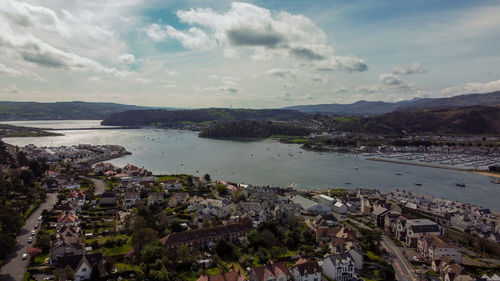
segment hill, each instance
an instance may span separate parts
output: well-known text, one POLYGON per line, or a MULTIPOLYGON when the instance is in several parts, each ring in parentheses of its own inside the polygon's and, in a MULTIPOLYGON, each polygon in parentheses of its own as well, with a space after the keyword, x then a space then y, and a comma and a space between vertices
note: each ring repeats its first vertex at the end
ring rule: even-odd
POLYGON ((271 109, 263 109, 261 110, 249 109, 208 108, 210 109, 182 110, 173 111, 160 109, 154 110, 135 110, 115 113, 104 119, 101 124, 104 125, 129 126, 149 126, 153 125, 163 127, 186 125, 193 123, 197 124, 202 123, 208 123, 216 121, 226 122, 230 121, 251 120, 295 120, 309 115, 293 110, 271 109))
POLYGON ((21 120, 92 120, 103 119, 111 114, 128 110, 137 109, 146 109, 146 107, 137 106, 112 103, 84 102, 77 101, 71 102, 40 103, 36 102, 12 102, 0 101, 0 120, 4 121, 21 120))
POLYGON ((304 136, 313 132, 309 129, 288 124, 280 123, 250 120, 244 120, 242 121, 238 121, 219 124, 207 128, 199 134, 200 137, 213 138, 266 138, 273 135, 296 136, 304 136))
POLYGON ((500 134, 500 107, 492 106, 469 106, 471 107, 417 109, 397 111, 373 117, 359 118, 344 118, 341 122, 337 122, 334 127, 339 130, 355 132, 386 134, 414 134, 418 133, 447 134, 458 134, 462 135, 475 134, 487 134, 489 135, 500 134))
POLYGON ((302 105, 286 107, 284 109, 300 110, 298 111, 309 113, 321 113, 337 115, 377 115, 405 109, 429 108, 440 107, 457 107, 481 105, 496 105, 500 104, 500 91, 484 94, 468 94, 445 98, 419 98, 411 100, 407 100, 394 103, 378 101, 360 101, 350 104, 332 104, 302 105))

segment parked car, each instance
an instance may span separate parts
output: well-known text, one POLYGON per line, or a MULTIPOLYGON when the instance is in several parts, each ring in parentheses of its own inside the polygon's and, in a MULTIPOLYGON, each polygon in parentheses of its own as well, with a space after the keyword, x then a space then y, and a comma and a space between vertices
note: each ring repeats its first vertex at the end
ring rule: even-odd
POLYGON ((31 234, 33 236, 36 234, 34 229, 33 231, 32 229, 31 234))
POLYGON ((38 218, 39 221, 42 220, 42 216, 40 215, 38 218))
POLYGON ((42 280, 55 280, 55 277, 53 276, 49 276, 47 277, 46 277, 42 280))
POLYGON ((420 259, 416 256, 413 256, 413 260, 418 262, 419 260, 420 259))
POLYGON ((34 238, 30 237, 28 239, 28 244, 32 243, 33 239, 34 238))
POLYGON ((38 222, 34 227, 36 230, 39 226, 39 225, 38 222))
POLYGON ((25 260, 26 260, 28 256, 25 252, 22 256, 22 259, 25 260))

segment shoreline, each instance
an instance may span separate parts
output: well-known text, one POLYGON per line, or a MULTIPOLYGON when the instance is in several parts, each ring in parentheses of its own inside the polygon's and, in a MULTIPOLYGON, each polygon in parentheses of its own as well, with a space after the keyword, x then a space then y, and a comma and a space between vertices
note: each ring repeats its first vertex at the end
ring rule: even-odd
POLYGON ((385 159, 373 158, 366 158, 366 160, 384 162, 398 164, 409 165, 425 167, 441 169, 444 169, 457 171, 468 172, 478 174, 485 176, 500 178, 500 174, 493 173, 486 170, 478 170, 463 168, 451 167, 428 164, 414 163, 402 161, 385 159))
POLYGON ((90 161, 89 162, 91 165, 92 166, 98 163, 99 163, 110 160, 120 158, 127 155, 131 155, 132 153, 127 151, 126 152, 111 156, 104 157, 98 160, 90 161))

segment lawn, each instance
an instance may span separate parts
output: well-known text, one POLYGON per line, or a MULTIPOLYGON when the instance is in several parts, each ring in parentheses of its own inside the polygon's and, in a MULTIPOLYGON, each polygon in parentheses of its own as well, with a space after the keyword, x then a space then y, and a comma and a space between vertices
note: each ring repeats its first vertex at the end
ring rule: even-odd
POLYGON ((34 259, 34 263, 37 265, 42 265, 44 264, 46 259, 49 257, 49 253, 45 253, 47 254, 40 254, 35 256, 34 259))
POLYGON ((166 182, 168 180, 175 180, 179 179, 179 177, 173 176, 159 176, 158 179, 159 182, 166 182))
POLYGON ((124 255, 132 249, 132 246, 128 244, 124 244, 126 245, 110 248, 103 248, 103 255, 106 256, 124 255))
POLYGON ((117 269, 118 272, 131 271, 140 272, 141 270, 138 265, 135 265, 123 263, 116 263, 115 265, 117 269))

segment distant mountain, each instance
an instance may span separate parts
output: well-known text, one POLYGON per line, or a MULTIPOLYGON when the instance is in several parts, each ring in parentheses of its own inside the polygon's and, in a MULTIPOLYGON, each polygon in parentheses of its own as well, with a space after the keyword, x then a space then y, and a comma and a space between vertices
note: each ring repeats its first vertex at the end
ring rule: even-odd
POLYGON ((110 103, 88 102, 83 102, 79 101, 69 102, 42 103, 32 102, 12 102, 0 101, 0 120, 6 121, 19 120, 94 120, 103 119, 111 114, 128 110, 139 109, 145 109, 148 107, 110 103))
POLYGON ((302 118, 309 115, 295 110, 271 109, 238 109, 216 108, 211 108, 207 109, 183 110, 165 110, 161 109, 151 110, 134 110, 111 114, 100 123, 103 125, 131 126, 149 126, 154 125, 167 127, 193 123, 197 124, 202 123, 207 123, 217 121, 221 121, 225 122, 229 121, 250 120, 293 120, 302 118))
POLYGON ((386 134, 416 134, 421 133, 444 134, 500 134, 500 107, 496 106, 473 106, 469 107, 445 108, 409 109, 387 113, 385 114, 371 117, 359 118, 354 117, 343 120, 335 125, 336 129, 345 131, 371 133, 386 134))
POLYGON ((421 108, 446 107, 457 107, 481 105, 496 105, 500 104, 500 91, 484 94, 470 94, 444 98, 417 98, 393 103, 378 101, 360 101, 350 104, 329 104, 307 105, 302 105, 286 107, 283 109, 289 109, 296 110, 307 113, 319 113, 339 115, 377 115, 387 113, 398 110, 421 108))

